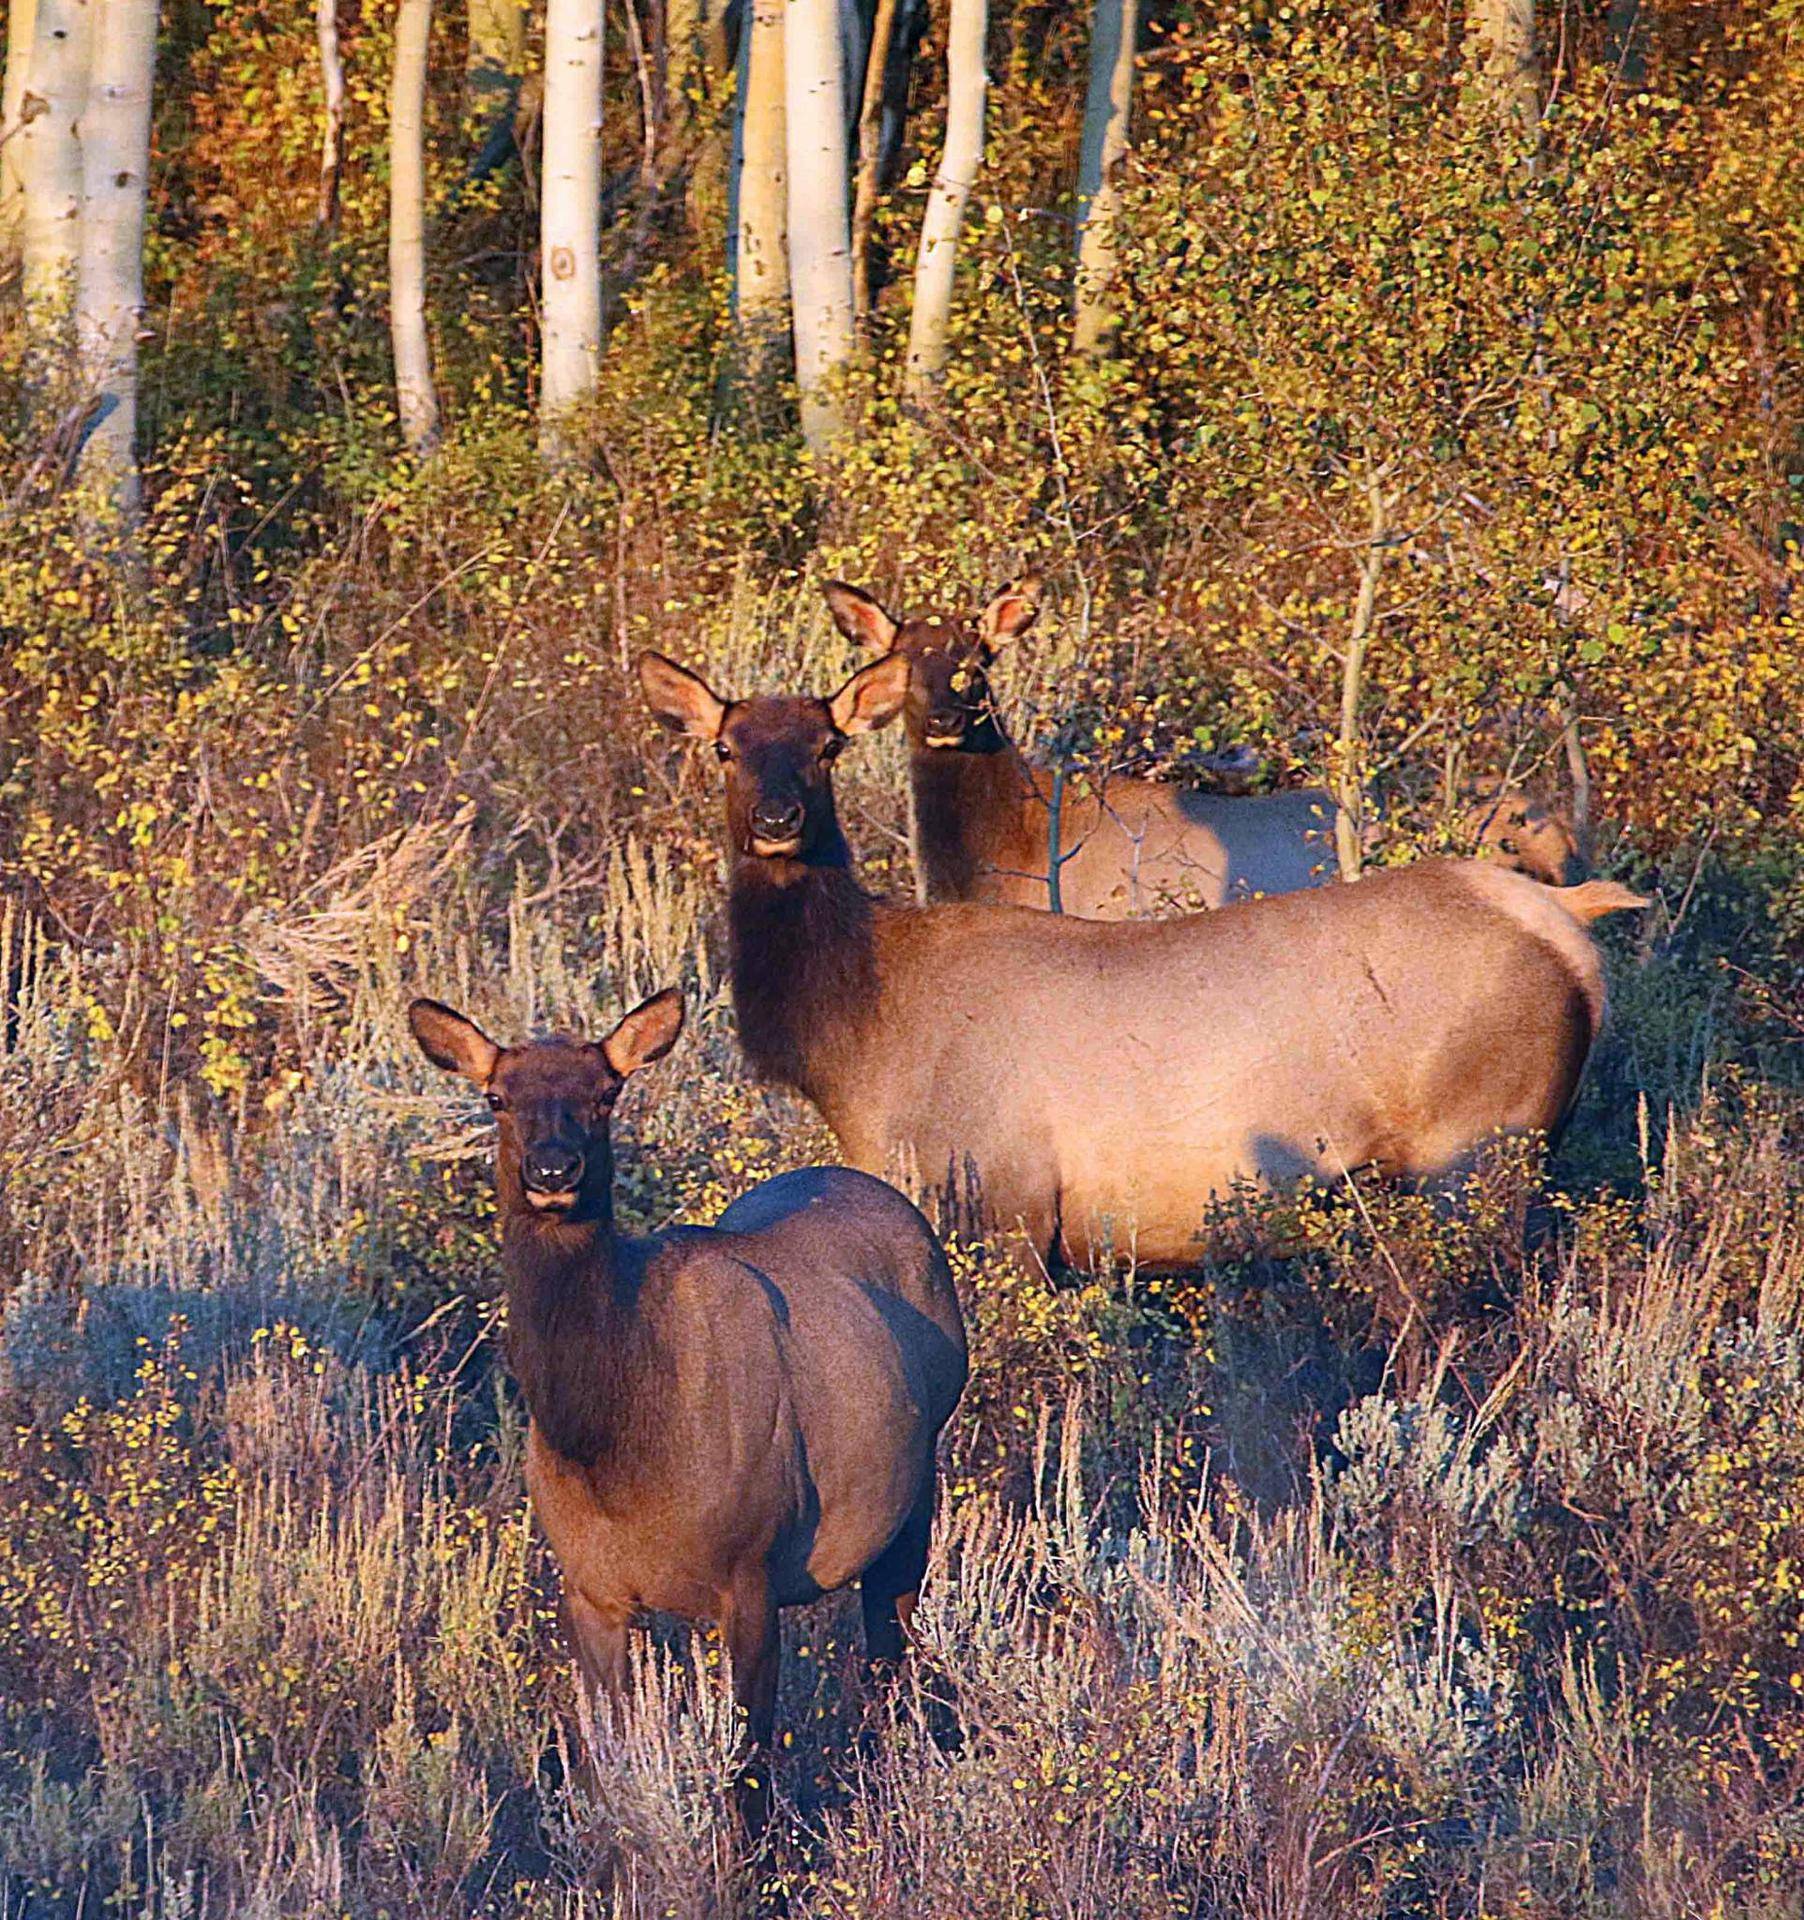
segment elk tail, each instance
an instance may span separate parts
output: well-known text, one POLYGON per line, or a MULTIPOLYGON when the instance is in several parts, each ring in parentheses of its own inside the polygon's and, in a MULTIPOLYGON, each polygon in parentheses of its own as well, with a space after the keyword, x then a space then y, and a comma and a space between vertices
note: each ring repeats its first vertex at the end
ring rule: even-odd
POLYGON ((1608 880, 1591 880, 1577 885, 1548 888, 1549 892, 1565 912, 1581 925, 1587 925, 1613 912, 1636 910, 1650 905, 1650 899, 1636 894, 1622 884, 1608 880))

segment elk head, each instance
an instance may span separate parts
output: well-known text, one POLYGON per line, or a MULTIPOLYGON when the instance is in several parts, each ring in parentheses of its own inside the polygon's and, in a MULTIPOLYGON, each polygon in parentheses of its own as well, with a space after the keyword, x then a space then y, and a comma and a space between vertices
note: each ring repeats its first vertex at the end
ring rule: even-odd
POLYGON ((681 991, 671 987, 640 1004, 598 1043, 557 1036, 510 1048, 497 1045, 470 1019, 435 1000, 418 998, 409 1007, 409 1024, 422 1052, 439 1068, 462 1075, 482 1090, 497 1119, 496 1168, 503 1213, 607 1221, 611 1216, 612 1155, 609 1123, 626 1077, 668 1054, 680 1033, 685 1015, 681 991))
POLYGON ((1038 613, 1039 580, 1031 575, 997 594, 975 619, 930 616, 897 621, 868 593, 842 582, 829 582, 824 591, 837 626, 849 639, 878 653, 906 659, 910 671, 905 717, 911 744, 920 749, 992 753, 1005 743, 987 672, 1003 646, 1027 630, 1038 613))
POLYGON ((1572 885, 1584 880, 1588 871, 1571 821, 1560 808, 1533 797, 1520 788, 1506 785, 1491 798, 1470 809, 1467 825, 1479 856, 1492 858, 1548 885, 1572 885))
POLYGON ((639 660, 639 677, 649 705, 665 726, 711 748, 724 777, 728 833, 734 854, 741 858, 808 865, 844 864, 847 856, 832 793, 832 766, 849 738, 885 725, 901 711, 908 692, 907 662, 889 655, 854 674, 829 700, 798 696, 757 696, 735 702, 720 697, 696 674, 653 651, 639 660))

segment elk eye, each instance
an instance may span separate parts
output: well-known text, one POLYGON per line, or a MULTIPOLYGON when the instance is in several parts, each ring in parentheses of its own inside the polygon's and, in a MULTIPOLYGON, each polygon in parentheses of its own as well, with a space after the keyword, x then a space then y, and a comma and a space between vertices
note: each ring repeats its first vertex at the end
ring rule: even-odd
POLYGON ((723 763, 729 761, 733 757, 732 749, 728 743, 723 740, 715 743, 714 749, 717 759, 723 763))
POLYGON ((844 743, 842 739, 835 737, 829 739, 821 749, 820 758, 823 763, 830 763, 838 758, 843 749, 844 743))
POLYGON ((492 1112, 499 1113, 505 1109, 505 1100, 499 1092, 489 1091, 486 1096, 488 1107, 492 1112))

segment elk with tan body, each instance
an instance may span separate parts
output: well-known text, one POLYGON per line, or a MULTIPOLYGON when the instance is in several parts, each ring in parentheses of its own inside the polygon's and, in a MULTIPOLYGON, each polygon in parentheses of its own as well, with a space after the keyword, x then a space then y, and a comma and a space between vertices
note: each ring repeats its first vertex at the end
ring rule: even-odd
MULTIPOLYGON (((997 594, 973 622, 939 615, 897 621, 868 593, 837 581, 824 590, 837 625, 847 637, 876 653, 904 655, 911 675, 903 721, 909 738, 912 846, 924 898, 1048 908, 1056 826, 1060 910, 1081 917, 1108 920, 1220 907, 1235 900, 1299 891, 1337 880, 1334 799, 1321 788, 1236 797, 1131 776, 1112 775, 1099 790, 1072 780, 1056 790, 1052 770, 1032 765, 1006 734, 987 674, 1000 649, 1026 631, 1038 611, 1038 582, 1028 579, 997 594)), ((1584 878, 1572 833, 1555 810, 1507 786, 1466 811, 1462 824, 1479 854, 1555 886, 1584 878)))
POLYGON ((1584 923, 1639 900, 1611 882, 1554 890, 1487 863, 1443 861, 1174 920, 1108 923, 985 905, 898 906, 873 900, 857 884, 833 799, 831 765, 848 739, 892 720, 909 695, 909 660, 894 652, 856 673, 830 700, 765 696, 730 702, 663 655, 643 655, 639 675, 652 708, 667 725, 711 746, 725 773, 732 981, 742 1045, 755 1070, 804 1094, 822 1111, 854 1165, 909 1174, 956 1199, 974 1189, 986 1220, 1023 1231, 1038 1254, 1084 1264, 1109 1248, 1166 1268, 1196 1261, 1207 1211, 1237 1186, 1371 1168, 1418 1178, 1456 1171, 1494 1134, 1555 1130, 1569 1105, 1605 1009, 1602 964, 1584 923))
POLYGON ((741 1808, 754 1830, 766 1817, 779 1647, 777 1611, 859 1580, 868 1657, 898 1661, 925 1563, 935 1499, 935 1440, 964 1388, 967 1345, 946 1257, 923 1216, 895 1190, 849 1167, 813 1168, 769 1180, 733 1202, 713 1228, 674 1228, 640 1240, 619 1235, 613 1225, 610 1119, 625 1078, 669 1052, 683 1024, 682 996, 670 989, 636 1008, 598 1045, 560 1038, 504 1049, 463 1016, 430 999, 413 1002, 409 1024, 428 1059, 481 1087, 497 1117, 496 1165, 513 1363, 531 1415, 525 1469, 532 1507, 563 1573, 565 1625, 588 1686, 617 1697, 626 1676, 628 1626, 642 1609, 719 1622, 755 1753, 741 1808))

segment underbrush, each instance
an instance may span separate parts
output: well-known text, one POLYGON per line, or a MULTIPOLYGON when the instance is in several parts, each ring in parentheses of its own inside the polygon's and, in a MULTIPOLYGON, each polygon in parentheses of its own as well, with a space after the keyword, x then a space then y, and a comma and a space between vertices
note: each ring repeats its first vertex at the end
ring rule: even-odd
POLYGON ((980 1245, 955 1250, 973 1333, 974 1379, 947 1441, 947 1499, 922 1615, 924 1657, 896 1692, 869 1691, 844 1597, 787 1620, 777 1838, 761 1860, 740 1858, 725 1819, 739 1736, 706 1636, 649 1639, 624 1728, 583 1725, 555 1624, 556 1579, 523 1506, 520 1405, 504 1369, 483 1115, 465 1092, 415 1062, 398 1011, 417 984, 465 1001, 499 1030, 599 1026, 650 985, 685 978, 696 1014, 680 1065, 652 1078, 622 1116, 622 1208, 636 1225, 709 1217, 753 1180, 832 1151, 812 1115, 742 1080, 694 872, 629 842, 616 854, 602 939, 525 908, 472 923, 454 896, 415 900, 405 949, 351 926, 335 947, 265 923, 294 1007, 325 976, 333 1014, 281 1041, 286 1062, 239 1104, 137 1086, 89 1011, 90 958, 12 912, 0 1087, 6 1117, 8 1285, 0 1328, 0 1903, 12 1914, 732 1914, 780 1882, 793 1912, 835 1915, 1785 1914, 1804 1870, 1804 1595, 1795 1546, 1804 1497, 1804 1107, 1752 1042, 1690 1083, 1637 1072, 1716 992, 1709 956, 1619 954, 1618 1024, 1589 1100, 1606 1101, 1544 1179, 1536 1154, 1499 1154, 1451 1204, 1359 1183, 1257 1207, 1258 1246, 1185 1279, 1032 1276, 980 1245))

